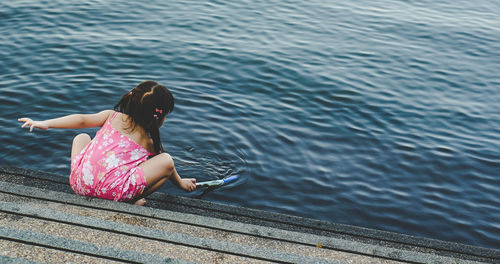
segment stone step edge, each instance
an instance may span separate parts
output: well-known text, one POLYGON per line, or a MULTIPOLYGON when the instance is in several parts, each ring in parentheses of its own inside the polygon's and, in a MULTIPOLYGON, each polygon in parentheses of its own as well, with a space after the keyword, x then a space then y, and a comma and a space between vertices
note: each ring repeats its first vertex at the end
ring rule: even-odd
POLYGON ((40 262, 31 261, 26 259, 18 258, 14 258, 9 256, 1 255, 0 256, 0 263, 5 264, 37 264, 40 262))
MULTIPOLYGON (((442 251, 445 256, 447 251, 460 258, 467 255, 482 258, 500 260, 500 250, 475 246, 429 238, 415 236, 393 232, 336 223, 320 220, 295 216, 249 208, 243 208, 236 206, 216 203, 192 198, 159 193, 154 193, 148 198, 161 203, 167 201, 170 203, 186 207, 195 208, 237 216, 246 217, 267 222, 272 222, 302 228, 313 230, 317 230, 319 234, 324 233, 333 233, 372 240, 398 244, 413 247, 419 247, 436 251, 442 251)), ((0 173, 16 174, 24 177, 37 179, 57 183, 63 185, 70 191, 67 179, 60 175, 49 173, 44 171, 8 166, 0 166, 0 173)))
MULTIPOLYGON (((156 255, 115 248, 101 245, 97 245, 76 240, 53 236, 41 233, 31 231, 8 228, 9 227, 0 226, 0 239, 14 241, 41 247, 53 249, 70 253, 74 253, 116 261, 138 263, 177 263, 181 264, 194 263, 187 261, 161 257, 156 255)), ((25 260, 20 259, 19 262, 23 262, 25 260)), ((15 258, 10 259, 15 260, 15 258)))
POLYGON ((268 250, 234 243, 230 243, 212 239, 204 238, 161 230, 121 223, 84 216, 65 213, 46 209, 42 210, 31 206, 9 202, 0 201, 0 211, 9 214, 13 214, 46 220, 70 225, 74 225, 97 230, 136 237, 146 239, 196 248, 255 259, 283 263, 332 263, 332 261, 306 256, 282 252, 275 250, 268 250))
POLYGON ((242 223, 221 219, 191 214, 146 207, 138 206, 98 199, 68 194, 21 185, 6 183, 0 181, 0 192, 6 193, 12 195, 22 196, 35 199, 41 199, 57 203, 62 203, 102 210, 104 210, 167 221, 223 231, 265 238, 294 243, 316 247, 319 243, 323 248, 339 249, 334 246, 330 247, 330 243, 324 239, 332 239, 329 237, 284 230, 276 228, 262 226, 242 223))
POLYGON ((69 204, 122 213, 191 225, 248 235, 313 246, 320 246, 326 249, 338 250, 351 253, 402 261, 414 262, 418 262, 422 263, 430 260, 448 262, 455 259, 444 256, 392 248, 329 237, 307 234, 267 227, 259 226, 200 216, 162 210, 97 199, 84 197, 40 189, 33 187, 24 186, 0 182, 0 192, 7 193, 11 195, 20 195, 31 198, 42 199, 53 202, 69 204))

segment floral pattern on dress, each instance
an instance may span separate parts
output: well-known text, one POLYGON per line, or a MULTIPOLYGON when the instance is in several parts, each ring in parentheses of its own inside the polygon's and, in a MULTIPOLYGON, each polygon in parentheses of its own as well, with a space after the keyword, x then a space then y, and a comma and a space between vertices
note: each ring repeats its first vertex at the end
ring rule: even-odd
POLYGON ((140 145, 118 131, 111 126, 111 121, 116 117, 117 111, 113 115, 97 133, 95 137, 88 146, 83 149, 81 153, 74 157, 71 164, 70 184, 76 194, 118 201, 124 201, 133 199, 142 193, 146 187, 146 183, 143 170, 138 166, 143 162, 147 160, 148 156, 153 155, 140 145))
POLYGON ((107 171, 113 168, 116 168, 120 163, 120 159, 116 157, 114 152, 108 152, 106 155, 107 157, 105 161, 107 171))
POLYGON ((89 162, 85 162, 82 169, 82 178, 85 185, 92 186, 93 184, 94 177, 92 173, 92 167, 90 163, 89 162))
POLYGON ((146 150, 142 149, 135 149, 130 152, 130 159, 133 160, 137 160, 141 158, 139 157, 143 157, 147 152, 146 150))

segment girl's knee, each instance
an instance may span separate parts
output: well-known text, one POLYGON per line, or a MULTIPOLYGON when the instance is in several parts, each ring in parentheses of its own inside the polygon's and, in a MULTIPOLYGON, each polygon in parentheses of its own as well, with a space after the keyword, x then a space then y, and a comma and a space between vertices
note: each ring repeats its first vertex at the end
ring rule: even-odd
POLYGON ((155 158, 157 164, 160 165, 165 174, 166 175, 170 176, 174 168, 174 163, 172 157, 167 153, 163 153, 156 155, 155 158))
POLYGON ((162 159, 162 163, 166 166, 169 167, 173 167, 174 165, 174 163, 172 157, 167 153, 162 153, 157 155, 162 159))
POLYGON ((163 179, 168 179, 175 171, 174 163, 172 158, 169 154, 165 153, 160 154, 156 155, 152 158, 144 162, 139 165, 143 170, 145 175, 148 188, 149 188, 159 182, 163 179))
POLYGON ((73 157, 82 151, 91 141, 90 135, 82 133, 74 137, 72 147, 71 154, 71 158, 73 161, 73 157))
POLYGON ((87 134, 85 133, 81 133, 74 137, 73 142, 80 142, 91 141, 91 137, 87 134))

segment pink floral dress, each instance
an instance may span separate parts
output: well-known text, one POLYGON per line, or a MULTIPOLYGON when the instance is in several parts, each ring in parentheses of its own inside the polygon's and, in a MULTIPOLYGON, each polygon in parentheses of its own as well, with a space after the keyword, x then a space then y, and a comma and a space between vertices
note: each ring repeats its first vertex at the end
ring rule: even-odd
POLYGON ((149 152, 140 145, 121 133, 111 126, 111 121, 116 117, 117 111, 112 116, 97 133, 94 139, 72 160, 71 167, 70 184, 75 193, 81 195, 117 201, 126 201, 134 198, 142 194, 146 186, 146 182, 143 170, 139 166, 142 162, 146 161, 149 156, 155 154, 149 152))

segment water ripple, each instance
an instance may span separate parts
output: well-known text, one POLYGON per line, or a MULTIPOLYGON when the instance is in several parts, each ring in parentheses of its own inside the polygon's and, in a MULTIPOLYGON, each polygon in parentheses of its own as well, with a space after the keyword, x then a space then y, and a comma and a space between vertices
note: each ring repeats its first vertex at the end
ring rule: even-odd
MULTIPOLYGON (((162 191, 211 200, 338 222, 491 247, 498 245, 500 215, 498 169, 500 162, 499 64, 499 4, 491 1, 386 1, 336 2, 292 0, 286 1, 222 2, 162 2, 92 1, 80 2, 27 0, 5 2, 0 7, 0 77, 1 143, 0 164, 34 168, 65 175, 69 174, 69 146, 76 131, 40 131, 32 134, 19 129, 16 119, 21 115, 42 119, 64 114, 98 111, 111 108, 122 95, 143 79, 155 79, 167 85, 174 93, 177 105, 162 129, 162 141, 174 159, 182 176, 208 180, 237 174, 241 180, 225 188, 206 193, 185 194, 169 184, 162 191)), ((97 129, 86 129, 92 135, 97 129)))

